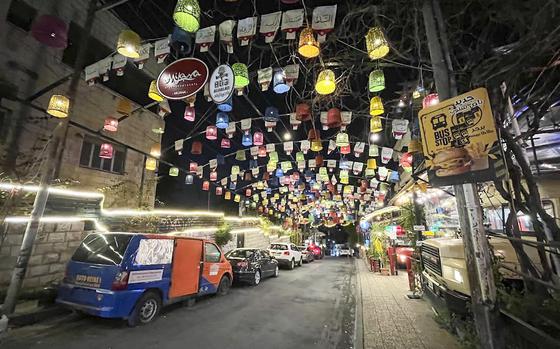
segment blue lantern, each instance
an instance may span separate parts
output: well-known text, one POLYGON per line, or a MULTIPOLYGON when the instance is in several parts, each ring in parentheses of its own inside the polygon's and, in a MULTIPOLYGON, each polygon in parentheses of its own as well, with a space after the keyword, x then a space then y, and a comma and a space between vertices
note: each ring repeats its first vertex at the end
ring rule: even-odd
POLYGON ((250 160, 249 161, 249 168, 254 169, 252 168, 257 168, 258 166, 258 161, 253 159, 252 159, 250 160))
POLYGON ((275 176, 278 177, 283 177, 284 175, 284 171, 280 168, 278 168, 275 173, 275 176))
POLYGON ((181 57, 190 54, 192 50, 193 35, 178 27, 174 27, 173 31, 171 35, 171 46, 175 48, 178 52, 181 57))
POLYGON ((285 78, 285 74, 283 70, 284 69, 278 68, 274 70, 273 83, 273 89, 275 93, 280 94, 288 92, 290 88, 290 86, 286 83, 285 78))
POLYGON ((217 105, 218 110, 219 110, 223 112, 231 112, 233 108, 232 97, 230 97, 226 102, 217 105))
POLYGON ((264 119, 264 121, 267 122, 278 122, 280 119, 279 112, 277 108, 272 106, 265 108, 264 119))
POLYGON ((220 129, 225 129, 228 127, 229 123, 229 118, 227 113, 223 112, 219 112, 217 115, 216 120, 216 127, 220 129))
POLYGON ((252 145, 252 136, 250 132, 247 132, 243 134, 242 141, 242 145, 247 147, 252 145))
POLYGON ((236 188, 236 183, 234 181, 230 181, 229 185, 229 189, 231 190, 235 190, 236 188))
POLYGON ((266 192, 269 196, 272 192, 272 189, 270 188, 266 188, 266 192))
POLYGON ((398 183, 400 179, 399 173, 396 171, 392 171, 389 178, 389 182, 394 183, 398 183))
POLYGON ((193 175, 189 174, 187 174, 185 178, 185 184, 189 185, 193 184, 193 182, 194 178, 193 175))
POLYGON ((349 168, 349 162, 346 158, 342 158, 339 165, 340 169, 343 169, 348 170, 349 168))

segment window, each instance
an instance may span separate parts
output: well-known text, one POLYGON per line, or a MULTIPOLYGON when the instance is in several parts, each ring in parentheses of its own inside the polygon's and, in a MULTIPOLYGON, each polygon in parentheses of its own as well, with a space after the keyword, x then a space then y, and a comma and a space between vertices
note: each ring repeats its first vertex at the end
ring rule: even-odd
POLYGON ((205 243, 205 262, 217 263, 220 262, 221 253, 220 252, 218 248, 213 244, 209 243, 205 243))
POLYGON ((125 169, 124 166, 126 158, 126 149, 122 147, 113 144, 114 153, 112 159, 99 158, 100 147, 103 142, 101 139, 86 135, 83 141, 79 165, 83 167, 120 174, 124 174, 125 169))
POLYGON ((255 251, 255 250, 236 249, 229 252, 226 255, 227 258, 251 258, 253 255, 255 251))
POLYGON ((288 246, 284 244, 271 244, 271 245, 270 249, 275 250, 288 250, 288 246))
POLYGON ((130 241, 132 236, 123 234, 89 234, 84 240, 73 255, 71 259, 74 261, 96 264, 115 265, 120 265, 123 259, 123 256, 130 241))

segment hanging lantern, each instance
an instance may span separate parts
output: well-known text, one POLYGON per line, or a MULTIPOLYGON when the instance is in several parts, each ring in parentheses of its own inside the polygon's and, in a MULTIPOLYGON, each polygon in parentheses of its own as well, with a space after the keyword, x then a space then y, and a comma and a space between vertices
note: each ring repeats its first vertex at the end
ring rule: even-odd
POLYGON ((239 194, 236 194, 234 197, 234 201, 238 203, 241 201, 241 198, 239 194))
POLYGON ((336 108, 332 108, 328 110, 327 115, 327 124, 329 128, 336 128, 340 127, 342 122, 340 109, 336 108))
POLYGON ((210 181, 216 181, 218 176, 218 175, 217 171, 213 170, 215 171, 211 171, 209 177, 210 181))
POLYGON ((297 162, 304 161, 305 161, 305 157, 303 153, 304 152, 297 152, 296 155, 296 160, 297 162))
POLYGON ((105 131, 112 132, 116 132, 118 128, 118 119, 117 119, 113 117, 107 117, 104 122, 104 124, 103 128, 105 131))
POLYGON ((257 146, 263 145, 264 141, 264 137, 262 132, 255 132, 253 136, 253 143, 256 147, 257 146))
POLYGON ((276 68, 274 71, 273 80, 273 89, 275 93, 280 94, 285 93, 289 91, 290 87, 286 82, 286 76, 284 70, 280 68, 276 68))
POLYGON ((423 108, 427 108, 428 107, 433 106, 439 103, 439 97, 437 93, 431 93, 433 94, 429 94, 422 100, 422 104, 423 108))
POLYGON ((314 140, 312 141, 311 142, 311 150, 315 152, 319 152, 323 150, 322 140, 314 140))
POLYGON ((184 115, 184 119, 188 121, 195 121, 195 114, 196 116, 195 108, 190 106, 186 106, 185 108, 184 115))
POLYGON ((221 187, 216 187, 216 189, 215 193, 217 196, 221 196, 223 192, 223 188, 221 187))
POLYGON ((231 175, 233 176, 237 176, 240 172, 240 167, 236 165, 235 165, 231 167, 231 175))
POLYGON ((271 153, 270 151, 269 158, 269 162, 273 163, 277 163, 279 159, 278 157, 278 153, 276 151, 272 151, 271 153))
POLYGON ((112 159, 113 155, 113 147, 111 144, 107 143, 103 143, 100 147, 99 157, 101 158, 108 159, 112 159))
POLYGON ((169 170, 169 176, 173 177, 177 177, 179 174, 179 169, 176 167, 171 167, 169 170))
POLYGON ((330 94, 334 92, 336 88, 336 80, 335 75, 333 71, 329 69, 325 69, 319 73, 315 87, 315 89, 318 93, 322 95, 326 95, 330 94))
POLYGON ((55 16, 49 15, 40 15, 35 20, 31 28, 31 35, 38 41, 49 47, 62 49, 67 47, 68 31, 68 26, 63 20, 55 16))
POLYGON ((191 33, 195 33, 199 28, 200 12, 200 8, 199 4, 197 0, 178 0, 173 14, 173 19, 176 25, 187 32, 191 33))
POLYGON ((370 169, 376 169, 377 167, 376 159, 370 158, 369 160, 368 158, 367 164, 367 168, 370 169))
POLYGON ((351 147, 348 143, 348 145, 342 146, 340 148, 340 153, 344 155, 350 154, 351 152, 351 147))
POLYGON ((276 107, 275 107, 270 106, 265 109, 264 117, 263 118, 265 122, 277 122, 280 120, 279 111, 276 107))
POLYGON ((195 155, 199 155, 202 154, 202 147, 203 149, 202 143, 198 141, 194 141, 192 144, 191 149, 191 154, 195 155))
POLYGON ((146 170, 153 171, 156 169, 157 165, 157 160, 154 158, 148 157, 146 160, 145 166, 146 170))
POLYGON ((157 88, 157 84, 156 80, 152 80, 150 84, 148 93, 148 97, 155 101, 160 102, 164 99, 159 92, 157 88))
POLYGON ((317 167, 321 167, 323 165, 324 159, 323 161, 323 156, 319 154, 315 157, 315 162, 317 167))
POLYGON ((248 85, 249 85, 249 76, 248 69, 247 65, 246 65, 242 63, 235 63, 232 65, 232 69, 234 73, 234 87, 237 89, 242 89, 248 85))
POLYGON ((158 143, 156 143, 152 145, 150 149, 150 155, 156 158, 159 158, 161 155, 161 145, 158 143))
POLYGON ((198 169, 198 164, 195 162, 190 162, 189 165, 189 172, 192 173, 196 173, 198 169))
POLYGON ((117 52, 125 57, 134 58, 139 58, 140 56, 139 51, 140 53, 141 40, 140 36, 135 32, 129 29, 125 29, 120 32, 117 43, 117 52))
POLYGON ((370 115, 375 116, 380 115, 384 113, 384 107, 382 101, 382 99, 378 96, 376 96, 371 99, 370 104, 370 115))
POLYGON ((202 188, 203 191, 209 191, 210 183, 209 181, 203 181, 202 188))
POLYGON ((372 116, 370 120, 370 132, 373 133, 377 133, 383 131, 383 127, 381 117, 378 115, 374 116, 372 116))
POLYGON ((246 171, 244 175, 244 181, 251 181, 252 179, 252 175, 250 171, 246 171))
POLYGON ((221 141, 221 148, 227 149, 231 147, 231 143, 230 139, 226 138, 222 138, 221 141))
POLYGON ((284 171, 280 168, 278 168, 275 173, 275 176, 280 178, 281 177, 285 176, 284 175, 284 171))
POLYGON ((320 52, 319 44, 315 38, 313 32, 312 28, 309 27, 302 30, 300 34, 299 45, 298 51, 303 57, 308 58, 313 58, 318 56, 320 52))
POLYGON ((369 29, 369 30, 365 37, 367 50, 369 56, 371 60, 379 59, 387 55, 389 51, 389 45, 380 27, 374 27, 369 29))
POLYGON ((223 112, 219 112, 216 117, 216 127, 220 129, 225 129, 228 127, 229 123, 229 118, 227 113, 223 112))
POLYGON ((47 113, 55 117, 60 118, 64 118, 68 117, 70 103, 69 99, 65 96, 61 95, 52 95, 49 102, 47 109, 47 113))
POLYGON ((250 132, 247 132, 243 134, 242 139, 242 145, 247 147, 252 145, 252 137, 250 132))
POLYGON ((309 130, 308 135, 308 140, 311 141, 316 140, 320 140, 320 134, 318 129, 313 128, 309 130))
POLYGON ((413 157, 412 153, 408 152, 402 154, 400 159, 399 162, 400 165, 405 171, 410 172, 412 169, 413 157))
POLYGON ((206 129, 206 138, 209 140, 216 140, 217 138, 217 127, 212 125, 208 125, 206 129))
POLYGON ((227 191, 226 193, 225 191, 224 199, 227 200, 231 200, 231 192, 227 191))
POLYGON ((296 116, 297 120, 302 121, 310 121, 311 119, 311 108, 309 104, 305 103, 300 103, 296 105, 296 110, 295 108, 296 116))
POLYGON ((258 152, 258 157, 259 157, 263 158, 267 156, 267 154, 266 147, 262 146, 260 146, 258 152))
POLYGON ((246 155, 245 150, 237 150, 236 152, 235 159, 238 161, 245 161, 246 159, 246 155))
POLYGON ((344 132, 341 132, 337 134, 336 139, 336 145, 339 147, 344 147, 349 145, 349 138, 348 134, 344 132))
POLYGON ((245 191, 245 195, 246 197, 250 197, 252 194, 252 190, 249 188, 248 187, 245 191))
POLYGON ((233 100, 231 96, 228 100, 223 103, 217 105, 218 110, 222 111, 223 112, 231 112, 233 108, 233 104, 232 102, 233 100))
POLYGON ((385 79, 384 75, 383 70, 379 69, 372 71, 369 76, 369 91, 372 92, 378 92, 384 90, 385 86, 385 79))
POLYGON ((194 176, 190 174, 187 174, 185 177, 185 184, 187 185, 189 185, 193 184, 194 180, 194 176))

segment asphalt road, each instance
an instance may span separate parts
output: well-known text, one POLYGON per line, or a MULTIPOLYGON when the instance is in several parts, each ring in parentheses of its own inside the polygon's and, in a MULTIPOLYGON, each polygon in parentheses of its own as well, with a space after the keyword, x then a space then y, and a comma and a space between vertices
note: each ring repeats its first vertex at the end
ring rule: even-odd
POLYGON ((212 296, 201 299, 191 308, 179 305, 169 306, 154 323, 134 328, 128 328, 123 321, 102 319, 73 314, 44 323, 13 330, 1 346, 3 349, 16 348, 81 348, 109 349, 126 348, 203 348, 208 349, 285 348, 354 348, 355 337, 356 295, 355 267, 351 258, 327 257, 291 271, 282 269, 279 277, 266 279, 257 287, 237 286, 231 289, 229 294, 223 297, 212 296))

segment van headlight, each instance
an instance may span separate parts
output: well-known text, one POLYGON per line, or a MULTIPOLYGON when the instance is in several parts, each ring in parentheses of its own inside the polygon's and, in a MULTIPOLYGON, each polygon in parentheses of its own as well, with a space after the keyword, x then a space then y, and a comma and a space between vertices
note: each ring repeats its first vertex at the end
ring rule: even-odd
POLYGON ((460 269, 459 271, 459 269, 443 265, 442 268, 442 273, 443 278, 447 279, 452 280, 457 283, 462 284, 464 281, 463 276, 460 269))

